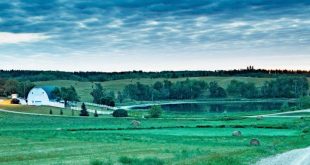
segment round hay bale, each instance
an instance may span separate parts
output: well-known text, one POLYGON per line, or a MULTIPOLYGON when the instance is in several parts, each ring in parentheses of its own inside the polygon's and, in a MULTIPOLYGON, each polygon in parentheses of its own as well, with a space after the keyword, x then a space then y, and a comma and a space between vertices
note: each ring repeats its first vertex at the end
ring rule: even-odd
POLYGON ((260 141, 258 139, 254 138, 252 140, 251 138, 250 145, 253 146, 260 146, 260 141))
POLYGON ((263 120, 263 116, 257 116, 256 119, 259 120, 263 120))
POLYGON ((141 123, 140 121, 135 120, 134 119, 131 123, 132 126, 136 128, 139 127, 140 127, 141 123))
POLYGON ((242 135, 241 131, 233 131, 232 136, 237 136, 238 137, 242 135))

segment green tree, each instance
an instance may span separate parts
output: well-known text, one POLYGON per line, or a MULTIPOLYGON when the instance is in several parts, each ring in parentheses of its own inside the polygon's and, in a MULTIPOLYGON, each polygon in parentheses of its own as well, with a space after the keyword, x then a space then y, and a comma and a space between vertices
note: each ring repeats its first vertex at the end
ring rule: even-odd
POLYGON ((61 90, 61 96, 62 98, 65 102, 65 106, 67 106, 69 101, 71 102, 78 101, 79 101, 79 97, 74 87, 72 86, 71 86, 68 88, 62 87, 61 90))
POLYGON ((80 116, 89 116, 89 114, 87 110, 86 106, 83 102, 81 106, 80 116))
POLYGON ((52 95, 57 99, 55 100, 60 101, 62 99, 62 95, 61 90, 57 87, 52 91, 52 95))
POLYGON ((118 99, 119 103, 123 103, 123 102, 125 98, 125 96, 122 92, 118 91, 117 96, 117 101, 118 99))
POLYGON ((5 93, 5 86, 6 80, 1 78, 0 79, 0 96, 6 96, 5 93))
POLYGON ((33 83, 29 81, 26 81, 18 83, 18 93, 20 97, 22 97, 26 98, 28 95, 28 94, 33 87, 35 87, 35 83, 34 85, 33 83))
POLYGON ((101 100, 104 96, 104 93, 102 85, 100 83, 96 83, 95 86, 95 87, 91 93, 90 93, 93 97, 93 102, 97 104, 100 104, 101 100))
POLYGON ((162 110, 161 106, 157 105, 152 106, 149 110, 149 117, 154 118, 159 118, 161 115, 163 110, 162 110))
POLYGON ((97 111, 98 110, 95 110, 94 117, 98 117, 99 115, 97 111))
POLYGON ((4 90, 5 96, 8 96, 12 94, 18 93, 19 82, 15 80, 7 80, 4 85, 4 90))
POLYGON ((209 83, 209 93, 210 91, 209 97, 214 98, 228 97, 227 96, 225 89, 219 86, 217 82, 213 81, 209 83))
POLYGON ((113 91, 108 91, 104 90, 101 84, 96 82, 95 87, 91 93, 91 94, 93 97, 93 102, 97 104, 101 104, 111 106, 115 106, 115 95, 113 91))

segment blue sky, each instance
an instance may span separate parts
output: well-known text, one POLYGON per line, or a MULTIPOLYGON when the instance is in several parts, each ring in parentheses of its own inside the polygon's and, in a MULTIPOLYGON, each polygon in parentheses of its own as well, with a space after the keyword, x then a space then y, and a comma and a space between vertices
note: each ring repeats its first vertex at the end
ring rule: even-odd
POLYGON ((257 68, 304 69, 310 70, 310 0, 304 0, 112 0, 0 0, 0 69, 62 70, 71 71, 100 71, 151 70, 155 71, 166 70, 201 70, 234 69, 244 68, 249 65, 253 65, 257 68))

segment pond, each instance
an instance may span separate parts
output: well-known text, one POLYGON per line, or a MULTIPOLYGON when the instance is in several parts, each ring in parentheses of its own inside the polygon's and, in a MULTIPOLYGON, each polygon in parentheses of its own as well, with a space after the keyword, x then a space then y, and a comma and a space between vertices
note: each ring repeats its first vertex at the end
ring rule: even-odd
MULTIPOLYGON (((213 103, 207 102, 205 103, 185 103, 171 104, 167 104, 161 105, 161 106, 165 113, 184 114, 217 114, 233 113, 246 112, 272 111, 276 110, 280 110, 283 105, 284 104, 288 104, 289 107, 294 106, 297 104, 293 102, 228 102, 218 103, 220 102, 213 103)), ((148 109, 150 108, 149 104, 148 106, 141 107, 133 107, 130 109, 137 109, 135 110, 142 109, 148 109)))

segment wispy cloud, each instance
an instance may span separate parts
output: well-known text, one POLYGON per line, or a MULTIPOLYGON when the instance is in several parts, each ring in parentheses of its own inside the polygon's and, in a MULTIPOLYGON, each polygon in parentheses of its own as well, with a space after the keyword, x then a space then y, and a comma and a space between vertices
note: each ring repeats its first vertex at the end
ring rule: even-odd
POLYGON ((0 32, 0 44, 16 44, 23 43, 36 42, 48 39, 51 36, 44 35, 46 34, 36 33, 16 33, 4 32, 0 32))
MULTIPOLYGON (((159 58, 166 58, 166 54, 177 56, 181 59, 194 54, 199 54, 207 59, 218 52, 225 52, 223 56, 216 55, 217 58, 226 59, 226 53, 233 57, 245 55, 255 59, 255 55, 251 55, 247 52, 269 49, 262 52, 260 56, 269 56, 281 48, 289 52, 298 49, 303 54, 309 54, 310 34, 310 0, 304 0, 229 0, 147 0, 143 1, 139 0, 92 1, 78 0, 73 1, 67 0, 51 0, 47 1, 33 0, 26 1, 22 0, 1 0, 0 5, 0 48, 2 54, 18 54, 22 55, 39 54, 54 56, 58 55, 67 56, 67 54, 85 56, 91 55, 106 56, 121 56, 125 59, 131 59, 133 55, 127 52, 134 52, 138 56, 151 56, 155 54, 160 54, 159 58), (237 50, 246 50, 241 53, 229 53, 237 50), (14 44, 15 48, 10 45, 14 44), (18 52, 16 48, 18 44, 18 52)), ((292 59, 295 54, 291 53, 292 59)))

